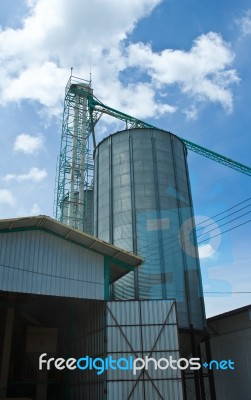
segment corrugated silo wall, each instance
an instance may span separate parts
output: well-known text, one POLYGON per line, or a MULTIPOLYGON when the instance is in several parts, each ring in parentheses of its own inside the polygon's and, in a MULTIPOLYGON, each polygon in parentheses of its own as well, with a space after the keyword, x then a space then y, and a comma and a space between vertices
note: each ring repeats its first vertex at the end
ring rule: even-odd
POLYGON ((132 129, 116 133, 103 140, 98 146, 95 154, 94 221, 94 234, 101 239, 140 255, 144 258, 144 264, 134 273, 130 273, 115 284, 113 290, 115 299, 127 299, 131 298, 148 299, 158 299, 175 298, 177 302, 178 318, 180 327, 201 329, 205 327, 204 308, 198 254, 194 230, 192 202, 186 157, 187 153, 185 146, 181 140, 169 132, 150 129, 132 129))

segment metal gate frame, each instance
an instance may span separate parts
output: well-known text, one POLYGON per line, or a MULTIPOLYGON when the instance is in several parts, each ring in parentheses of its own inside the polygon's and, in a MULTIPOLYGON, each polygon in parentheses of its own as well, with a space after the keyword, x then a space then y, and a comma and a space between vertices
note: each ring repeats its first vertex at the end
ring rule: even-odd
MULTIPOLYGON (((175 300, 129 300, 123 301, 112 301, 106 303, 106 319, 107 323, 106 328, 106 344, 109 348, 109 335, 111 328, 117 328, 118 332, 117 337, 119 341, 119 336, 125 340, 131 355, 133 355, 137 358, 142 357, 143 353, 150 358, 153 354, 153 352, 161 353, 166 352, 173 354, 173 352, 178 359, 179 357, 178 328, 177 321, 176 305, 175 300), (146 304, 150 314, 153 309, 158 310, 158 305, 163 307, 163 303, 169 303, 169 309, 164 318, 161 322, 156 323, 156 320, 160 317, 152 314, 152 320, 148 321, 148 324, 144 323, 144 318, 142 315, 142 311, 146 311, 146 304), (177 343, 177 348, 172 349, 168 348, 168 340, 166 343, 166 348, 158 350, 158 345, 161 346, 160 341, 165 333, 165 332, 171 325, 174 326, 175 336, 173 338, 173 342, 177 343), (139 321, 128 323, 130 316, 126 315, 127 323, 121 323, 119 319, 123 318, 123 312, 130 303, 135 303, 135 308, 139 307, 139 321), (139 329, 141 337, 139 346, 141 350, 136 349, 129 339, 125 331, 127 327, 135 328, 135 334, 137 329, 139 329), (146 328, 154 326, 158 326, 159 331, 150 348, 144 348, 145 343, 149 342, 150 329, 146 328), (118 307, 119 313, 114 312, 114 308, 118 307)), ((125 400, 132 400, 137 385, 141 382, 150 382, 155 390, 155 399, 167 400, 160 391, 155 382, 160 380, 165 381, 171 381, 175 380, 179 382, 180 388, 177 392, 176 396, 171 399, 174 400, 179 400, 183 399, 182 377, 179 370, 176 371, 178 375, 173 378, 161 377, 163 371, 160 371, 160 375, 157 379, 152 377, 148 371, 142 368, 139 375, 136 379, 121 379, 125 382, 134 382, 133 386, 125 400)), ((144 393, 141 399, 136 400, 145 400, 149 399, 145 390, 145 385, 143 384, 144 393)), ((117 382, 122 380, 109 380, 109 372, 107 372, 106 385, 110 382, 117 382)), ((107 355, 118 353, 118 351, 114 352, 107 350, 107 355)), ((106 395, 107 400, 110 400, 108 391, 106 395)), ((127 353, 129 353, 122 350, 119 353, 127 353)), ((136 316, 131 316, 132 320, 136 316)))

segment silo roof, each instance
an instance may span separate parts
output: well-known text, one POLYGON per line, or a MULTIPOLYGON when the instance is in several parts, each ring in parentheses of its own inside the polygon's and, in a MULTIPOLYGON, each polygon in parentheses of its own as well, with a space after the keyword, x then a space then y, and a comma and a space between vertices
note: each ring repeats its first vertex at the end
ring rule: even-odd
POLYGON ((19 217, 21 218, 4 219, 0 220, 0 233, 13 232, 31 230, 41 230, 55 235, 78 245, 85 247, 85 248, 110 258, 111 262, 111 282, 122 276, 129 271, 125 270, 125 268, 119 268, 120 265, 129 266, 134 268, 139 266, 143 262, 142 258, 128 251, 122 249, 79 230, 75 229, 52 218, 44 215, 38 215, 40 216, 19 217))

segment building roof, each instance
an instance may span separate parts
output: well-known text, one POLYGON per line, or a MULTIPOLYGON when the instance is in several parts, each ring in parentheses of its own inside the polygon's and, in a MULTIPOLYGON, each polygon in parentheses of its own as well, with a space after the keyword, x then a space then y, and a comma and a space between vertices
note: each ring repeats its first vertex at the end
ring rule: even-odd
POLYGON ((0 233, 13 232, 29 230, 41 230, 46 231, 64 239, 98 253, 104 256, 108 256, 111 261, 111 282, 122 276, 129 271, 124 268, 120 268, 119 266, 129 266, 134 268, 138 266, 142 263, 143 259, 136 255, 83 232, 73 228, 49 217, 44 215, 40 215, 38 216, 23 217, 19 218, 5 219, 0 220, 0 233))
POLYGON ((221 314, 219 314, 215 316, 208 318, 207 319, 208 322, 216 320, 219 320, 224 318, 233 316, 234 315, 239 314, 243 312, 251 310, 251 305, 246 305, 246 306, 229 311, 221 314))

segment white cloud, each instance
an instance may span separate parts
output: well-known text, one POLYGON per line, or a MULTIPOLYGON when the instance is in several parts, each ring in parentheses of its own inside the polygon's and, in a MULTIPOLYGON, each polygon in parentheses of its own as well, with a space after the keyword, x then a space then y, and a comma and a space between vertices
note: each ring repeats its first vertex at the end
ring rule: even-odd
POLYGON ((32 206, 26 202, 25 206, 21 205, 22 206, 16 209, 16 216, 19 217, 28 216, 32 216, 41 215, 41 210, 39 206, 36 202, 32 204, 32 206))
POLYGON ((69 72, 64 69, 58 68, 56 64, 52 62, 46 61, 41 64, 33 63, 35 64, 30 65, 24 70, 15 78, 10 79, 8 83, 8 90, 2 93, 4 101, 19 101, 24 99, 37 101, 48 108, 49 114, 60 115, 62 114, 61 100, 63 96, 62 86, 66 83, 69 75, 69 72))
POLYGON ((118 81, 119 71, 124 68, 124 61, 122 54, 121 43, 133 29, 138 20, 151 12, 151 10, 163 0, 145 0, 123 1, 109 0, 103 1, 93 0, 91 8, 88 1, 78 0, 39 0, 29 1, 30 13, 23 19, 23 28, 14 30, 9 28, 0 32, 0 62, 5 63, 0 72, 4 82, 0 89, 0 101, 4 103, 11 101, 19 101, 23 99, 29 99, 37 101, 46 108, 51 115, 62 115, 62 101, 65 84, 69 76, 70 67, 74 66, 74 74, 83 77, 89 77, 90 68, 92 68, 93 78, 97 86, 103 82, 99 91, 102 97, 102 87, 112 88, 118 81))
POLYGON ((41 169, 34 167, 32 168, 31 168, 29 172, 25 174, 18 174, 20 175, 14 174, 8 174, 3 178, 5 181, 9 181, 16 180, 17 182, 28 181, 40 182, 42 180, 47 177, 47 173, 45 169, 41 169))
POLYGON ((117 85, 117 93, 114 99, 110 98, 110 102, 115 108, 119 108, 125 112, 139 118, 144 118, 156 116, 157 117, 166 113, 172 113, 176 111, 176 107, 167 104, 159 103, 155 100, 155 95, 154 88, 149 84, 137 83, 139 84, 131 84, 124 88, 120 85, 117 85), (119 101, 119 92, 123 92, 123 97, 119 101))
POLYGON ((30 212, 30 215, 39 215, 41 211, 40 208, 37 203, 34 203, 30 212))
POLYGON ((87 0, 29 0, 30 13, 23 20, 21 29, 8 28, 0 32, 0 72, 2 78, 0 84, 0 100, 2 104, 12 101, 32 100, 40 103, 46 110, 49 115, 61 116, 64 87, 70 74, 70 67, 74 66, 73 75, 89 78, 90 67, 92 71, 92 77, 95 94, 104 102, 127 113, 132 113, 139 118, 156 117, 177 111, 177 104, 166 104, 163 96, 158 102, 156 98, 160 90, 167 92, 170 86, 176 85, 183 94, 194 97, 198 101, 218 102, 228 111, 232 111, 233 101, 231 85, 238 81, 237 73, 231 66, 234 56, 229 45, 218 34, 211 32, 196 39, 190 51, 166 49, 159 53, 154 52, 150 46, 138 43, 126 46, 124 40, 133 29, 139 20, 149 14, 162 0, 108 0, 104 1, 93 0, 91 8, 87 0), (121 83, 120 74, 132 65, 150 76, 148 82, 121 83))
POLYGON ((183 111, 186 116, 187 120, 191 120, 193 121, 197 119, 198 115, 198 110, 193 104, 192 106, 187 109, 186 109, 183 111))
POLYGON ((190 51, 166 49, 159 53, 153 53, 151 46, 140 43, 133 44, 128 47, 128 55, 129 65, 140 68, 148 72, 148 73, 158 85, 167 87, 174 84, 178 84, 182 92, 191 95, 200 101, 208 100, 212 102, 218 102, 228 111, 232 111, 233 101, 233 97, 229 86, 239 81, 237 73, 234 69, 229 69, 234 59, 234 55, 229 44, 225 42, 219 34, 209 32, 208 34, 199 36, 194 42, 190 51))
POLYGON ((28 134, 23 133, 19 135, 16 138, 14 145, 14 151, 20 151, 29 154, 31 154, 35 152, 43 147, 43 140, 44 140, 42 136, 32 136, 28 134))
POLYGON ((200 259, 209 258, 211 258, 215 253, 215 249, 210 244, 206 244, 204 245, 198 246, 199 255, 200 259))
POLYGON ((0 189, 0 204, 4 204, 10 206, 14 206, 16 202, 16 200, 11 191, 7 189, 0 189))
POLYGON ((251 9, 248 9, 243 15, 241 18, 237 19, 236 20, 237 25, 238 25, 243 36, 246 36, 251 34, 251 9))

